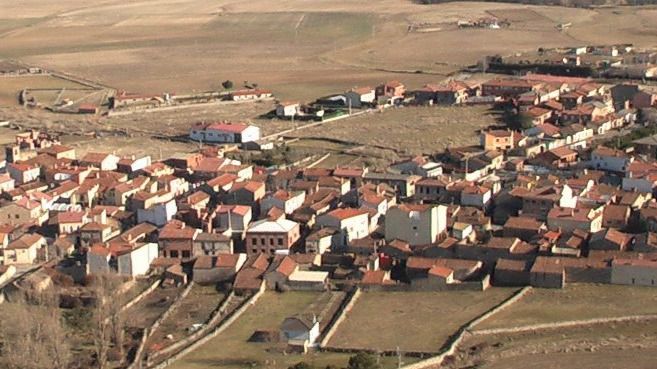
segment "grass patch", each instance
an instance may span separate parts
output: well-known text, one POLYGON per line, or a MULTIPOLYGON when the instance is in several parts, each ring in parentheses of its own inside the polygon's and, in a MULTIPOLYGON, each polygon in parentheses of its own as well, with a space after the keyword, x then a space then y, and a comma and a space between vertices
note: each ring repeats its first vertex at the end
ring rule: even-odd
POLYGON ((369 292, 362 295, 331 341, 329 345, 348 348, 365 348, 381 350, 396 350, 398 346, 403 351, 437 352, 448 337, 455 333, 459 327, 510 296, 515 289, 493 288, 486 291, 406 292, 369 292))
POLYGON ((604 318, 657 313, 657 295, 653 288, 610 285, 582 284, 570 284, 564 289, 534 289, 519 301, 510 307, 489 318, 478 326, 479 329, 501 328, 585 319, 604 318))

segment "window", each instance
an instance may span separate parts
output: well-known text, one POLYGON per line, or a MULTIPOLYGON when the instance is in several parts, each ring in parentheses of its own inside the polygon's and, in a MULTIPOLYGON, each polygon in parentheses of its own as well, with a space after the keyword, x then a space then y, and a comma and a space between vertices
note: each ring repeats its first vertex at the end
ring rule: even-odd
POLYGON ((273 246, 274 244, 274 240, 275 239, 271 238, 268 240, 270 241, 269 244, 273 246))
POLYGON ((189 258, 191 255, 189 251, 182 251, 182 257, 185 258, 189 258))
POLYGON ((17 213, 15 216, 15 219, 19 219, 19 215, 17 213))
POLYGON ((266 244, 266 240, 265 238, 261 238, 261 245, 265 246, 266 244))
POLYGON ((278 238, 277 242, 279 246, 282 246, 283 244, 283 240, 282 238, 278 238))
POLYGON ((179 257, 178 256, 178 251, 174 250, 170 251, 170 257, 175 258, 179 257))
POLYGON ((253 254, 257 253, 258 253, 258 252, 257 248, 253 248, 252 251, 252 253, 255 253, 253 254))

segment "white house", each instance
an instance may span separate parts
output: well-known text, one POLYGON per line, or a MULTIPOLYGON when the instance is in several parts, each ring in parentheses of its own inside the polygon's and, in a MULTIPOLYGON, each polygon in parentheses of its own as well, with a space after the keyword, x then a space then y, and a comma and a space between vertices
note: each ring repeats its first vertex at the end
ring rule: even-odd
POLYGON ((286 318, 281 325, 281 329, 280 329, 282 341, 286 342, 290 345, 304 347, 304 352, 307 347, 315 345, 320 333, 319 322, 314 314, 310 316, 299 315, 286 318))
POLYGON ((193 125, 190 131, 190 137, 192 140, 212 143, 242 143, 256 141, 260 139, 260 128, 255 126, 238 123, 219 123, 205 124, 204 123, 193 125))
POLYGON ((87 274, 100 274, 112 272, 116 272, 121 275, 133 277, 146 274, 150 267, 151 262, 158 257, 158 243, 149 243, 133 245, 128 243, 117 243, 106 246, 100 244, 92 246, 87 253, 87 274))
POLYGON ((589 166, 594 169, 623 173, 627 170, 628 166, 634 159, 621 151, 601 146, 592 151, 589 166))
POLYGON ((484 186, 476 185, 472 185, 464 188, 461 193, 461 205, 468 206, 473 206, 479 208, 483 208, 487 207, 491 199, 492 195, 492 191, 488 188, 484 186))
POLYGON ((445 232, 447 225, 447 207, 443 205, 415 204, 403 204, 398 206, 390 208, 386 214, 385 223, 385 240, 390 241, 397 239, 404 241, 412 245, 427 245, 436 242, 439 234, 445 232))
POLYGON ((267 213, 271 208, 275 207, 283 210, 285 214, 292 214, 296 209, 300 208, 305 200, 305 192, 303 191, 290 192, 283 190, 279 190, 274 193, 267 196, 261 201, 261 213, 267 213))
POLYGON ((282 102, 276 105, 276 116, 284 118, 289 118, 293 117, 297 115, 301 112, 301 107, 300 103, 296 102, 282 102))
POLYGON ((140 223, 147 222, 153 224, 157 226, 163 226, 171 220, 172 220, 174 216, 178 210, 175 200, 171 198, 171 200, 162 203, 156 204, 147 209, 141 209, 141 208, 137 210, 137 222, 140 223))
POLYGON ((340 246, 346 246, 351 240, 367 237, 369 234, 369 212, 365 210, 350 208, 340 208, 318 217, 316 223, 318 226, 331 227, 340 230, 342 233, 342 238, 343 244, 340 246))
POLYGON ((80 161, 81 165, 97 168, 103 171, 113 171, 117 169, 120 158, 114 154, 104 153, 90 152, 85 155, 80 161))
POLYGON ((38 179, 40 175, 40 169, 38 166, 34 166, 26 164, 9 163, 7 166, 7 171, 9 175, 14 181, 17 184, 21 184, 28 183, 34 181, 38 179))
POLYGON ((118 272, 119 274, 133 277, 146 274, 150 267, 151 262, 158 257, 158 243, 145 243, 145 244, 134 246, 130 251, 117 255, 118 263, 118 272))

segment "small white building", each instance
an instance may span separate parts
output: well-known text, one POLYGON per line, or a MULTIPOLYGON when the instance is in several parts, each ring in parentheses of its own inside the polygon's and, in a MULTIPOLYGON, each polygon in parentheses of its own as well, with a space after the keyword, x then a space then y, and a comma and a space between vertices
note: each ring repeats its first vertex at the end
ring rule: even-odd
POLYGON ((290 192, 283 190, 279 190, 274 193, 267 196, 261 201, 261 213, 267 213, 271 208, 275 207, 283 210, 285 214, 292 214, 296 209, 300 208, 305 200, 305 192, 303 191, 290 192))
POLYGON ((171 220, 172 220, 178 210, 175 200, 172 199, 166 202, 156 204, 146 209, 137 209, 137 222, 140 223, 147 222, 153 224, 157 226, 163 226, 171 220))
POLYGON ((211 143, 242 143, 256 141, 260 139, 260 128, 255 126, 238 123, 214 123, 210 124, 197 124, 191 127, 189 136, 192 140, 211 143))
POLYGON ((594 169, 623 173, 627 170, 628 166, 634 159, 621 151, 601 146, 592 151, 589 166, 594 169))
POLYGON ((276 105, 276 116, 283 118, 290 118, 300 114, 301 110, 301 105, 297 102, 282 102, 276 105))
POLYGON ((342 234, 342 246, 346 246, 349 242, 353 240, 367 237, 370 233, 369 224, 369 212, 361 209, 347 208, 340 208, 318 217, 316 224, 322 227, 331 227, 340 230, 342 234))
POLYGON ((316 344, 320 334, 319 322, 314 314, 312 315, 299 315, 286 318, 281 325, 281 340, 292 346, 303 347, 303 351, 306 352, 307 348, 316 344))

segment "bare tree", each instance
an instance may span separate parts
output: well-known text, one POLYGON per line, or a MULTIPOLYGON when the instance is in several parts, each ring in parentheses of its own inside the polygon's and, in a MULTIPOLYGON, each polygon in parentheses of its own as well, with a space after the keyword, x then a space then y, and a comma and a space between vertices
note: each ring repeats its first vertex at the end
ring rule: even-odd
POLYGON ((94 350, 96 362, 99 369, 105 369, 109 360, 109 353, 112 348, 118 351, 119 357, 123 356, 124 321, 121 315, 122 300, 117 292, 122 280, 117 276, 109 275, 103 275, 95 276, 93 283, 93 289, 95 297, 95 303, 93 309, 92 333, 94 344, 94 350))
POLYGON ((28 297, 24 295, 16 296, 12 302, 3 304, 0 314, 0 368, 5 369, 65 369, 69 368, 72 356, 68 338, 55 294, 37 296, 33 295, 28 297))

